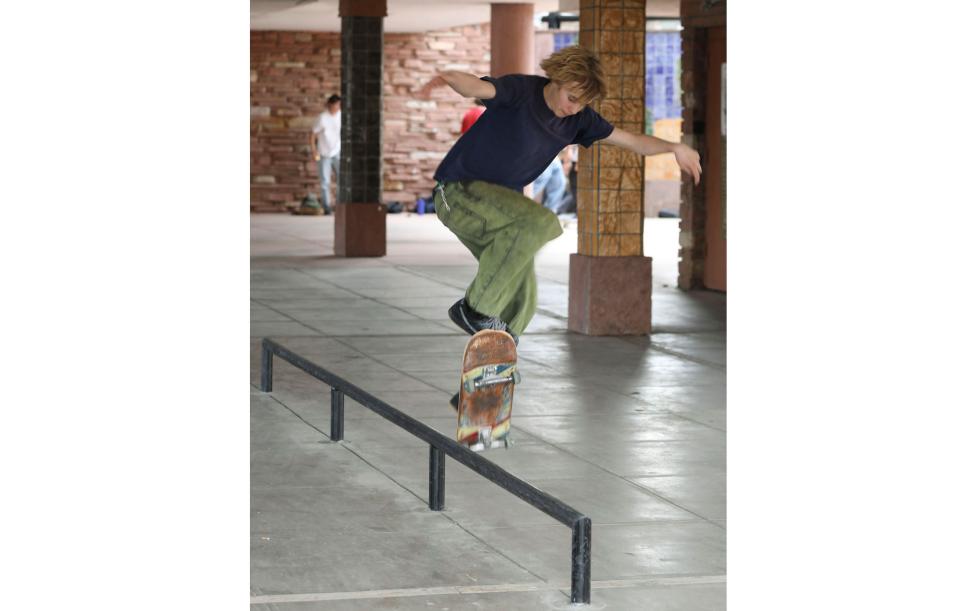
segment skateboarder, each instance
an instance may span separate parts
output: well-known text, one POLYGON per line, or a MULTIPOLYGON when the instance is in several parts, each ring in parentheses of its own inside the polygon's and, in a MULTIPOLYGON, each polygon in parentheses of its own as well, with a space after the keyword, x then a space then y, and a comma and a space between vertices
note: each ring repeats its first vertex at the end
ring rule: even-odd
POLYGON ((438 217, 478 259, 478 270, 464 297, 449 308, 449 318, 470 335, 485 329, 505 330, 518 340, 535 313, 537 287, 533 264, 534 255, 542 246, 563 232, 556 214, 523 195, 523 187, 533 181, 566 145, 577 144, 588 147, 599 139, 643 155, 673 154, 682 170, 691 174, 696 184, 702 171, 698 153, 688 146, 616 128, 587 105, 606 94, 605 76, 597 55, 581 46, 569 46, 555 53, 540 64, 547 78, 530 75, 509 75, 497 78, 476 76, 458 71, 443 71, 421 88, 418 95, 427 99, 436 87, 447 86, 463 96, 482 99, 487 111, 455 143, 435 172, 435 205, 438 217))

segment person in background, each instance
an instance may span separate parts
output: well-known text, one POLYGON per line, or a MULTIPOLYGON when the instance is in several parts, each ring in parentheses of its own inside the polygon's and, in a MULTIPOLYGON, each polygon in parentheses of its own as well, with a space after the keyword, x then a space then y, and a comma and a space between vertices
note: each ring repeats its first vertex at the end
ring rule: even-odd
POLYGON ((542 196, 541 203, 548 209, 557 214, 563 201, 567 185, 566 175, 564 173, 564 165, 559 154, 549 164, 537 178, 532 182, 533 198, 538 199, 542 196))
POLYGON ((463 117, 461 125, 461 134, 465 134, 483 113, 484 113, 485 109, 484 103, 480 100, 476 98, 474 102, 476 105, 468 110, 463 117))
POLYGON ((568 183, 563 200, 557 214, 576 214, 577 202, 576 204, 577 192, 577 145, 570 145, 564 149, 562 154, 564 171, 567 176, 568 183))
POLYGON ((340 156, 341 96, 334 94, 328 98, 325 111, 319 115, 310 138, 314 158, 318 165, 321 184, 323 209, 325 214, 330 214, 334 204, 330 197, 330 188, 331 176, 334 171, 336 175, 337 195, 339 186, 340 156))

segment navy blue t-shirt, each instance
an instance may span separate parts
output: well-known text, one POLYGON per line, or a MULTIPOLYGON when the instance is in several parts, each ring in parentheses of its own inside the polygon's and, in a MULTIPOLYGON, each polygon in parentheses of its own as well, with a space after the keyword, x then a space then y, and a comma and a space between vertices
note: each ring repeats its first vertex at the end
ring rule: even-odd
POLYGON ((518 191, 538 177, 560 151, 569 144, 579 144, 588 148, 594 141, 608 137, 614 127, 589 106, 569 117, 557 118, 546 104, 542 90, 550 80, 544 77, 525 75, 508 75, 498 78, 482 77, 496 87, 495 98, 484 100, 486 110, 466 133, 461 136, 436 170, 434 177, 437 181, 480 180, 508 187, 518 191))

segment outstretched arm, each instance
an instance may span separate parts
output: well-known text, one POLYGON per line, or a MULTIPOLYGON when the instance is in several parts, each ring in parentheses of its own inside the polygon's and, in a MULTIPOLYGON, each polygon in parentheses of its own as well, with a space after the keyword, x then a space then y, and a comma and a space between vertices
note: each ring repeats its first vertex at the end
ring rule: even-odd
POLYGON ((494 98, 496 92, 493 84, 482 80, 471 74, 458 71, 445 71, 440 73, 423 86, 417 93, 422 99, 429 99, 432 91, 437 87, 448 86, 458 93, 465 97, 476 98, 484 100, 494 98))
POLYGON ((693 149, 685 144, 669 142, 656 137, 632 133, 615 127, 611 134, 604 141, 646 156, 668 153, 673 153, 680 168, 691 175, 695 184, 698 184, 702 171, 699 154, 693 149))

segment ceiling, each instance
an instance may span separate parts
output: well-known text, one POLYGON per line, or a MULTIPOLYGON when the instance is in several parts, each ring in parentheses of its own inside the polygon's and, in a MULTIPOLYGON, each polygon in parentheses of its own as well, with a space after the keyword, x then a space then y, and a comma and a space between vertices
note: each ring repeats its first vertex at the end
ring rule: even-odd
MULTIPOLYGON (((465 25, 486 23, 490 21, 491 3, 527 3, 526 0, 387 0, 387 16, 384 20, 384 32, 421 32, 438 30, 465 25)), ((257 30, 340 31, 341 23, 338 13, 339 0, 251 0, 250 11, 250 29, 257 30)), ((576 0, 539 0, 534 2, 537 19, 543 14, 557 10, 577 12, 579 4, 576 0)), ((679 0, 647 0, 647 14, 657 16, 679 16, 679 0)))

